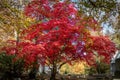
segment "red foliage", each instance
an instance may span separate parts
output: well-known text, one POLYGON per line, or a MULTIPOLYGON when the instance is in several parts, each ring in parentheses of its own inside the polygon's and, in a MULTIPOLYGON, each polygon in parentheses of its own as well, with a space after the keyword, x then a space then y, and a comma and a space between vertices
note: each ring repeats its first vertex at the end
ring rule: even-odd
MULTIPOLYGON (((56 3, 52 3, 51 0, 33 0, 32 2, 28 4, 25 9, 25 13, 26 15, 41 21, 41 23, 36 24, 29 27, 29 29, 25 30, 24 29, 25 40, 29 40, 31 42, 20 42, 18 43, 16 48, 18 52, 17 51, 18 57, 24 58, 27 64, 30 64, 37 60, 39 60, 43 65, 47 61, 52 64, 54 62, 58 63, 60 62, 64 62, 68 61, 69 62, 73 60, 79 59, 84 60, 91 64, 91 62, 93 63, 95 62, 94 57, 94 51, 95 51, 100 55, 105 56, 105 59, 110 59, 110 57, 115 51, 115 45, 106 37, 102 36, 94 37, 90 35, 90 30, 94 30, 97 23, 96 22, 94 19, 90 18, 88 21, 78 15, 78 12, 73 3, 62 2, 56 1, 56 3), (91 40, 91 42, 88 41, 91 40), (90 26, 92 25, 93 27, 90 26)), ((10 50, 8 48, 8 50, 10 54, 16 54, 12 52, 14 48, 10 50)))
POLYGON ((40 55, 46 59, 51 63, 54 61, 59 62, 70 60, 74 60, 80 58, 81 60, 85 60, 89 63, 93 63, 95 62, 94 55, 95 55, 94 52, 95 51, 100 55, 104 56, 105 58, 105 60, 110 60, 111 55, 115 52, 115 46, 107 37, 101 36, 96 37, 91 36, 89 31, 91 30, 95 30, 95 27, 97 23, 94 19, 90 18, 87 20, 78 15, 78 12, 73 3, 64 2, 60 2, 58 1, 55 3, 50 2, 52 1, 44 0, 33 0, 25 9, 25 14, 28 16, 36 18, 37 20, 41 20, 42 22, 38 24, 31 26, 31 30, 25 32, 27 36, 26 39, 31 40, 35 39, 35 41, 36 45, 37 45, 41 44, 44 49, 42 54, 40 55), (89 43, 89 38, 92 41, 90 42, 89 43))
POLYGON ((92 47, 91 45, 92 50, 96 51, 100 56, 104 56, 104 62, 110 63, 110 59, 114 56, 113 55, 115 52, 116 51, 115 44, 112 42, 111 41, 108 37, 104 36, 94 36, 92 37, 93 43, 92 47))
MULTIPOLYGON (((34 64, 35 62, 36 64, 37 59, 42 57, 42 51, 45 49, 42 47, 43 46, 39 44, 37 45, 31 42, 20 42, 16 45, 17 44, 12 44, 12 46, 10 45, 11 46, 7 46, 3 48, 2 47, 2 51, 5 51, 7 55, 12 55, 16 56, 14 59, 14 61, 16 61, 20 59, 23 59, 25 63, 25 67, 28 67, 34 64)), ((11 44, 10 42, 9 44, 11 44)))

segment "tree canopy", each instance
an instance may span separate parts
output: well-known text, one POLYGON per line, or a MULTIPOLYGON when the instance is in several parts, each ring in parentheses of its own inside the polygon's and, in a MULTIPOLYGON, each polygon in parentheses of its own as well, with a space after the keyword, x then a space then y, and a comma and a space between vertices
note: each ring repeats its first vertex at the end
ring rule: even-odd
MULTIPOLYGON (((94 12, 88 13, 92 8, 92 7, 96 7, 92 10, 96 10, 96 8, 100 8, 104 12, 105 10, 101 8, 99 7, 104 7, 105 3, 104 2, 101 6, 101 2, 95 2, 91 0, 87 0, 90 2, 88 2, 89 4, 84 4, 85 5, 81 7, 84 11, 84 7, 86 7, 86 11, 87 9, 89 11, 85 13, 82 11, 83 13, 80 13, 81 9, 79 11, 79 6, 67 0, 60 1, 58 0, 33 0, 25 7, 24 11, 25 15, 37 21, 37 22, 26 28, 23 28, 25 25, 22 27, 21 24, 25 24, 24 22, 20 23, 18 21, 24 20, 24 16, 22 19, 21 15, 16 14, 15 13, 13 17, 15 17, 13 22, 14 22, 12 27, 11 30, 16 30, 19 34, 19 41, 17 40, 10 40, 8 41, 9 45, 1 49, 5 51, 7 55, 15 55, 14 61, 16 61, 22 58, 25 62, 25 66, 28 67, 32 67, 36 64, 38 65, 40 64, 49 66, 49 67, 51 71, 51 76, 50 80, 55 80, 55 76, 57 71, 63 64, 67 63, 71 64, 71 60, 72 61, 78 60, 85 61, 90 65, 95 65, 95 61, 96 62, 94 57, 97 55, 99 56, 103 56, 103 62, 109 63, 111 58, 114 54, 116 50, 115 45, 108 37, 101 34, 97 35, 93 35, 93 32, 99 32, 102 30, 100 26, 100 20, 102 12, 100 13, 99 18, 95 16, 94 17, 94 12), (92 5, 93 6, 88 5, 90 4, 92 5)), ((111 7, 110 4, 112 4, 111 1, 107 7, 111 7)), ((84 0, 83 3, 87 3, 88 1, 84 0)), ((4 17, 0 18, 4 20, 4 17)), ((8 18, 5 18, 6 20, 7 22, 8 18)), ((114 8, 110 8, 110 10, 112 9, 114 8)), ((13 14, 14 13, 10 14, 13 15, 13 14)), ((107 0, 106 3, 108 2, 107 0)))

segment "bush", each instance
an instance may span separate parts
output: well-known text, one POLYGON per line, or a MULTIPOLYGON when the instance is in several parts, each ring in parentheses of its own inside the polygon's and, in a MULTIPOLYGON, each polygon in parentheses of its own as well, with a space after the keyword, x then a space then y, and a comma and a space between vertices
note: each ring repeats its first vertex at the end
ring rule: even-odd
POLYGON ((21 77, 22 73, 23 73, 24 65, 24 61, 21 59, 15 61, 15 57, 17 56, 13 55, 7 55, 7 54, 3 52, 4 53, 0 53, 0 72, 1 70, 0 74, 1 78, 0 80, 4 79, 2 80, 10 79, 8 80, 13 80, 13 78, 17 78, 21 77))

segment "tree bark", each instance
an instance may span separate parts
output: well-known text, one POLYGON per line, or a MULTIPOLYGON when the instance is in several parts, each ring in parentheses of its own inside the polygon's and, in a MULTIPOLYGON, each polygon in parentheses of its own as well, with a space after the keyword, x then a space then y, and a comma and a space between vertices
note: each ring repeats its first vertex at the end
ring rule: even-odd
POLYGON ((56 80, 57 67, 55 63, 53 63, 53 67, 51 71, 51 75, 50 80, 56 80))

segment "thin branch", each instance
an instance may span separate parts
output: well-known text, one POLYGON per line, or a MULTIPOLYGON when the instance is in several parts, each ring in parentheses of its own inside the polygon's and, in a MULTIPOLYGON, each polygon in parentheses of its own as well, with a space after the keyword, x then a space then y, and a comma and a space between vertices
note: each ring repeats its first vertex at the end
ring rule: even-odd
POLYGON ((90 3, 91 4, 95 7, 97 7, 95 4, 95 3, 90 0, 88 0, 90 3))

